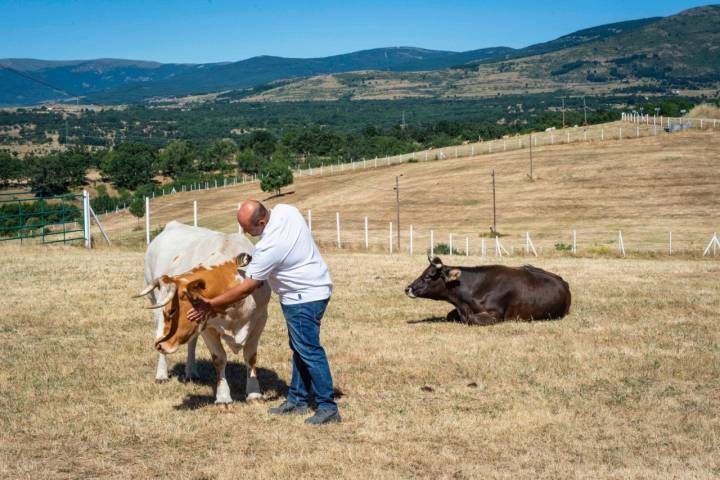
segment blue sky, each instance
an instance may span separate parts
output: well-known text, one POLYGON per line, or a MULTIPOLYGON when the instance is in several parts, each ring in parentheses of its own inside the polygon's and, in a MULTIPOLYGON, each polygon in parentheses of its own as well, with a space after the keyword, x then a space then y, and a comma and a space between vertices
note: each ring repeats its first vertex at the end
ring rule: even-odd
POLYGON ((203 0, 63 0, 0 0, 0 58, 85 59, 105 57, 193 63, 239 60, 262 54, 292 57, 317 57, 386 46, 415 46, 433 49, 461 51, 500 45, 518 47, 549 40, 582 28, 631 19, 669 15, 687 8, 703 5, 709 1, 636 0, 538 1, 523 0, 489 1, 371 0, 367 1, 203 0))

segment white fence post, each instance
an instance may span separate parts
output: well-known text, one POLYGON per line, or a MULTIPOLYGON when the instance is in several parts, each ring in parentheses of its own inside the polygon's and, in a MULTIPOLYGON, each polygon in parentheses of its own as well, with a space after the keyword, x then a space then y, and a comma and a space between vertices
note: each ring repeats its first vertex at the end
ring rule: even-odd
POLYGON ((618 242, 619 254, 620 252, 624 258, 626 254, 624 243, 621 231, 618 231, 618 242))
POLYGON ((336 212, 336 222, 337 240, 337 244, 338 248, 341 248, 341 243, 340 224, 340 217, 339 212, 336 212))
POLYGON ((193 203, 193 223, 194 227, 197 227, 198 225, 198 215, 197 204, 197 200, 194 200, 193 203))
POLYGON ((453 254, 453 235, 451 232, 449 235, 449 255, 452 256, 453 254))
POLYGON ((485 238, 482 238, 481 241, 481 256, 484 257, 486 256, 486 247, 485 238))
POLYGON ((92 248, 92 245, 90 229, 90 204, 89 193, 84 189, 82 195, 83 219, 83 226, 84 246, 87 248, 92 248))
POLYGON ((389 238, 388 236, 389 242, 389 253, 392 254, 393 252, 393 234, 392 236, 393 227, 392 222, 389 222, 389 238))
POLYGON ((466 256, 469 256, 469 239, 466 235, 465 242, 465 250, 466 256))
POLYGON ((365 216, 364 221, 364 237, 366 250, 369 249, 369 243, 368 224, 368 218, 369 217, 365 216))
POLYGON ((410 225, 409 232, 409 253, 412 257, 413 253, 413 227, 414 226, 410 225))
POLYGON ((148 244, 149 246, 150 240, 150 201, 149 197, 145 197, 145 216, 146 238, 146 244, 148 244))
POLYGON ((432 229, 430 232, 430 257, 433 257, 434 255, 434 232, 432 229))
POLYGON ((577 253, 576 236, 576 230, 573 230, 572 250, 572 253, 575 254, 577 253))
POLYGON ((538 255, 533 243, 530 237, 529 232, 526 232, 526 253, 529 254, 531 250, 533 254, 537 257, 538 255))
POLYGON ((308 226, 311 233, 312 231, 312 213, 311 209, 308 209, 308 226))
POLYGON ((703 256, 706 256, 709 252, 712 246, 712 253, 714 257, 717 253, 717 250, 720 246, 720 241, 719 241, 717 236, 717 232, 714 232, 713 236, 703 253, 703 256))

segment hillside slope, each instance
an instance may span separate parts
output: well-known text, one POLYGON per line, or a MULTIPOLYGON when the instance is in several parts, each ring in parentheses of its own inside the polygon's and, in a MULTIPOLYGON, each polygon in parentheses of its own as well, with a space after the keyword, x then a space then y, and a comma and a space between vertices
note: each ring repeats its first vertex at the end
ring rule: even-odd
MULTIPOLYGON (((528 181, 528 150, 440 161, 421 162, 321 177, 297 177, 285 197, 268 199, 268 204, 287 202, 297 205, 303 212, 312 209, 314 235, 319 242, 331 246, 335 240, 335 213, 339 211, 343 230, 343 243, 362 244, 364 215, 369 217, 371 243, 377 248, 387 248, 388 222, 395 222, 395 176, 400 174, 403 248, 407 250, 407 228, 414 225, 416 253, 421 253, 428 244, 429 230, 434 229, 436 242, 447 242, 451 232, 462 249, 467 235, 474 253, 479 248, 480 234, 487 233, 492 221, 491 170, 496 170, 498 230, 509 236, 502 241, 519 248, 526 231, 530 231, 538 248, 553 250, 555 242, 570 242, 572 229, 577 231, 579 245, 586 252, 593 247, 614 249, 618 230, 622 228, 627 249, 665 248, 669 231, 673 231, 675 249, 694 248, 706 243, 714 230, 720 230, 720 196, 720 178, 717 160, 720 149, 720 131, 695 131, 630 140, 552 146, 533 149, 535 181, 528 181)), ((237 229, 233 213, 239 202, 246 198, 268 198, 256 184, 215 190, 187 193, 155 199, 152 204, 152 224, 155 228, 174 219, 192 223, 192 200, 199 200, 200 226, 230 231, 237 229)), ((126 213, 108 215, 104 221, 111 236, 119 241, 140 242, 143 237, 141 223, 126 213)), ((606 132, 623 125, 605 125, 606 132)))
POLYGON ((685 89, 698 94, 712 94, 714 89, 720 89, 720 4, 688 10, 666 18, 627 22, 617 27, 600 27, 583 31, 546 43, 513 52, 506 60, 490 59, 481 63, 471 62, 453 69, 422 72, 358 72, 302 79, 283 83, 248 97, 245 101, 293 101, 301 99, 322 100, 345 98, 359 99, 378 98, 394 99, 419 97, 432 98, 467 98, 490 97, 503 94, 532 94, 563 89, 584 94, 608 94, 635 91, 670 93, 671 89, 685 89))
POLYGON ((83 96, 85 102, 108 103, 136 102, 159 96, 176 96, 252 87, 279 80, 356 71, 375 70, 390 72, 437 71, 460 65, 546 53, 583 44, 637 29, 658 19, 652 18, 599 26, 565 35, 557 39, 517 50, 506 47, 491 47, 462 52, 442 51, 411 47, 378 48, 319 58, 286 58, 266 55, 235 62, 204 64, 174 64, 116 59, 49 61, 30 59, 0 59, 0 82, 0 105, 23 105, 52 100, 67 101, 70 97, 83 96))

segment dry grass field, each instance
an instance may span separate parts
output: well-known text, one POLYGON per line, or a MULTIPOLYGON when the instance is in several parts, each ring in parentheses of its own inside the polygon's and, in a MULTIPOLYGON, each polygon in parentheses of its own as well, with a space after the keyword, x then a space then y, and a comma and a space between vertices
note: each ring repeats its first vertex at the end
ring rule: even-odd
MULTIPOLYGON (((266 200, 269 205, 281 202, 294 204, 304 212, 312 208, 314 234, 319 243, 329 246, 335 242, 336 211, 340 213, 343 246, 362 247, 364 215, 369 217, 370 242, 375 250, 387 250, 389 221, 395 223, 395 175, 401 175, 402 249, 408 251, 408 226, 414 225, 415 253, 422 253, 429 244, 429 231, 434 229, 435 241, 448 243, 450 233, 463 251, 467 236, 472 254, 480 251, 480 235, 487 234, 492 223, 492 201, 491 170, 496 169, 498 231, 509 236, 502 238, 507 248, 522 249, 525 232, 530 231, 536 246, 546 255, 554 252, 556 242, 570 243, 576 229, 579 255, 616 254, 618 230, 622 229, 627 252, 667 252, 669 231, 673 232, 673 251, 701 254, 714 231, 719 231, 718 214, 720 207, 720 129, 686 132, 633 139, 545 146, 533 149, 534 181, 528 179, 529 151, 525 149, 463 158, 405 164, 374 169, 347 171, 329 177, 295 177, 295 184, 285 189, 290 194, 266 200)), ((264 199, 268 197, 256 184, 205 191, 183 193, 152 200, 151 226, 155 229, 174 219, 192 223, 192 200, 199 201, 199 225, 230 232, 238 228, 233 214, 238 202, 250 197, 264 199)), ((128 213, 106 215, 102 220, 115 242, 140 245, 144 240, 143 224, 128 213)), ((635 129, 627 123, 603 124, 608 139, 623 127, 626 136, 635 129)), ((566 132, 556 132, 556 140, 565 138, 566 132)), ((569 129, 575 138, 582 129, 569 129)), ((596 126, 591 138, 600 137, 596 126)))
MULTIPOLYGON (((174 377, 164 386, 153 383, 156 358, 150 315, 132 295, 142 286, 142 252, 119 248, 90 251, 75 247, 26 247, 0 246, 0 270, 5 283, 0 339, 0 477, 11 479, 62 478, 162 478, 185 479, 283 478, 686 478, 707 479, 720 477, 720 324, 720 262, 712 260, 681 260, 540 258, 534 263, 557 272, 569 281, 573 295, 571 314, 561 321, 527 323, 511 322, 481 329, 439 321, 450 305, 406 298, 401 291, 426 265, 420 257, 338 253, 326 254, 337 287, 322 330, 338 389, 344 423, 317 428, 306 427, 300 418, 270 418, 264 409, 243 404, 244 365, 235 356, 228 370, 235 402, 228 410, 211 404, 214 373, 205 346, 198 348, 202 379, 198 384, 179 383, 185 349, 171 358, 174 377)), ((260 379, 270 406, 282 400, 291 373, 285 325, 274 299, 268 325, 260 344, 260 379)), ((458 258, 462 264, 477 264, 481 258, 458 258)))

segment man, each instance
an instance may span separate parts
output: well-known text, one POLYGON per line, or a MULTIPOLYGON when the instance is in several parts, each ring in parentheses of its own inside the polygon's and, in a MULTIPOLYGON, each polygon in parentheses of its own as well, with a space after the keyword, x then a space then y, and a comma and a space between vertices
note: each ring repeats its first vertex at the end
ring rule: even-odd
POLYGON ((293 206, 280 204, 269 210, 256 200, 250 200, 243 203, 238 211, 237 220, 245 232, 260 238, 254 249, 251 262, 246 268, 246 277, 243 282, 212 299, 201 299, 188 314, 190 321, 199 321, 216 309, 225 307, 248 296, 266 280, 272 289, 279 295, 283 313, 287 323, 290 343, 293 354, 293 372, 287 400, 279 406, 268 410, 271 415, 308 414, 308 395, 312 391, 317 407, 316 413, 305 422, 314 425, 342 421, 334 400, 333 385, 327 357, 319 338, 320 324, 332 292, 332 284, 328 269, 300 212, 293 206))

